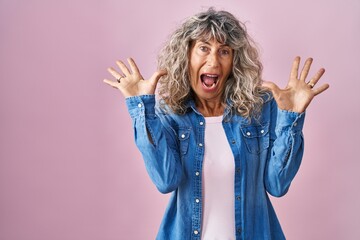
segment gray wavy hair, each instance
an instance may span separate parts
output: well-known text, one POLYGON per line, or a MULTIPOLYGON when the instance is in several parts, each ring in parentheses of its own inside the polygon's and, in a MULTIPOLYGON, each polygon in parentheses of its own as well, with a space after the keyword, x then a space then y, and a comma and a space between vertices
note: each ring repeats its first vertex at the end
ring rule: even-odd
POLYGON ((232 110, 244 117, 248 118, 255 116, 259 113, 264 102, 263 96, 267 93, 261 86, 262 65, 259 59, 258 51, 254 42, 247 32, 244 24, 239 21, 230 13, 226 11, 215 11, 212 7, 206 11, 195 15, 189 18, 176 30, 172 34, 158 56, 158 68, 167 70, 168 74, 160 79, 160 84, 158 92, 162 100, 160 106, 166 106, 174 112, 178 114, 184 114, 186 110, 186 101, 193 97, 193 92, 190 85, 189 66, 189 52, 194 41, 199 40, 209 40, 216 39, 219 43, 227 45, 233 49, 233 67, 230 75, 226 82, 222 101, 225 105, 229 99, 232 106, 232 110))

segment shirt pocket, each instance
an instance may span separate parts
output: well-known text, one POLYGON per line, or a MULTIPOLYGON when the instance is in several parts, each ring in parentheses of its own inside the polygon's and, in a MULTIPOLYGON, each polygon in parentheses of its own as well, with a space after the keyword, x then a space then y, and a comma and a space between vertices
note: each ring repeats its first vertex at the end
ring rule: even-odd
POLYGON ((269 124, 265 124, 263 125, 258 125, 242 126, 241 128, 241 132, 245 140, 245 144, 249 152, 254 154, 258 154, 263 151, 269 147, 269 124))
POLYGON ((189 147, 190 135, 191 129, 189 128, 179 128, 178 136, 180 148, 181 154, 184 155, 187 153, 189 147))

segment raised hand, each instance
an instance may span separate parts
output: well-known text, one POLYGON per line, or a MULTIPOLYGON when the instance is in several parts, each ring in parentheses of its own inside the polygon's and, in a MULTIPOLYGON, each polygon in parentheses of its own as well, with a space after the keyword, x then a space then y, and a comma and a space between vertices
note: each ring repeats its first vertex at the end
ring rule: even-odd
POLYGON ((315 88, 314 87, 325 72, 325 69, 321 68, 307 83, 306 80, 313 60, 312 58, 308 58, 305 63, 303 68, 299 76, 300 57, 296 57, 293 63, 289 81, 285 89, 280 89, 275 83, 271 82, 264 81, 262 86, 269 89, 272 93, 277 104, 279 108, 284 110, 301 113, 304 112, 314 97, 329 88, 329 84, 324 84, 319 87, 315 88))
POLYGON ((160 79, 160 77, 167 74, 165 70, 156 71, 149 80, 144 80, 134 60, 129 57, 128 61, 131 71, 128 68, 122 61, 116 61, 116 63, 120 69, 122 73, 121 74, 113 68, 111 67, 107 69, 117 81, 112 81, 104 78, 104 82, 111 86, 120 90, 124 96, 124 97, 128 97, 141 95, 154 94, 158 80, 160 79))

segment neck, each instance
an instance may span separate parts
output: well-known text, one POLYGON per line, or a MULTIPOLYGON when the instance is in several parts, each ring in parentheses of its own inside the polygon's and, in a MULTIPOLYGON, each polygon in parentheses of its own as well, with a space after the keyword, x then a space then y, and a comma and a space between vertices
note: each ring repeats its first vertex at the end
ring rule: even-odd
POLYGON ((205 117, 210 117, 219 116, 223 115, 224 111, 224 105, 220 102, 222 101, 209 101, 198 99, 196 99, 196 106, 199 112, 205 117))

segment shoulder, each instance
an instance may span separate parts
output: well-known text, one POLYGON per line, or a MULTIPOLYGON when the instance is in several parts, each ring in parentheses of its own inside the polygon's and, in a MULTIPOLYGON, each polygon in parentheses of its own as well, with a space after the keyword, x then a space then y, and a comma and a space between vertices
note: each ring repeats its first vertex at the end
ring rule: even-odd
POLYGON ((276 102, 273 97, 271 93, 267 93, 262 96, 263 102, 258 113, 251 117, 250 122, 260 124, 260 125, 267 124, 271 121, 272 117, 273 114, 277 112, 277 106, 276 102))
POLYGON ((183 114, 179 114, 174 112, 171 108, 159 100, 157 103, 155 108, 156 114, 164 124, 166 126, 176 129, 184 125, 189 125, 191 121, 190 120, 190 111, 188 111, 183 114))

